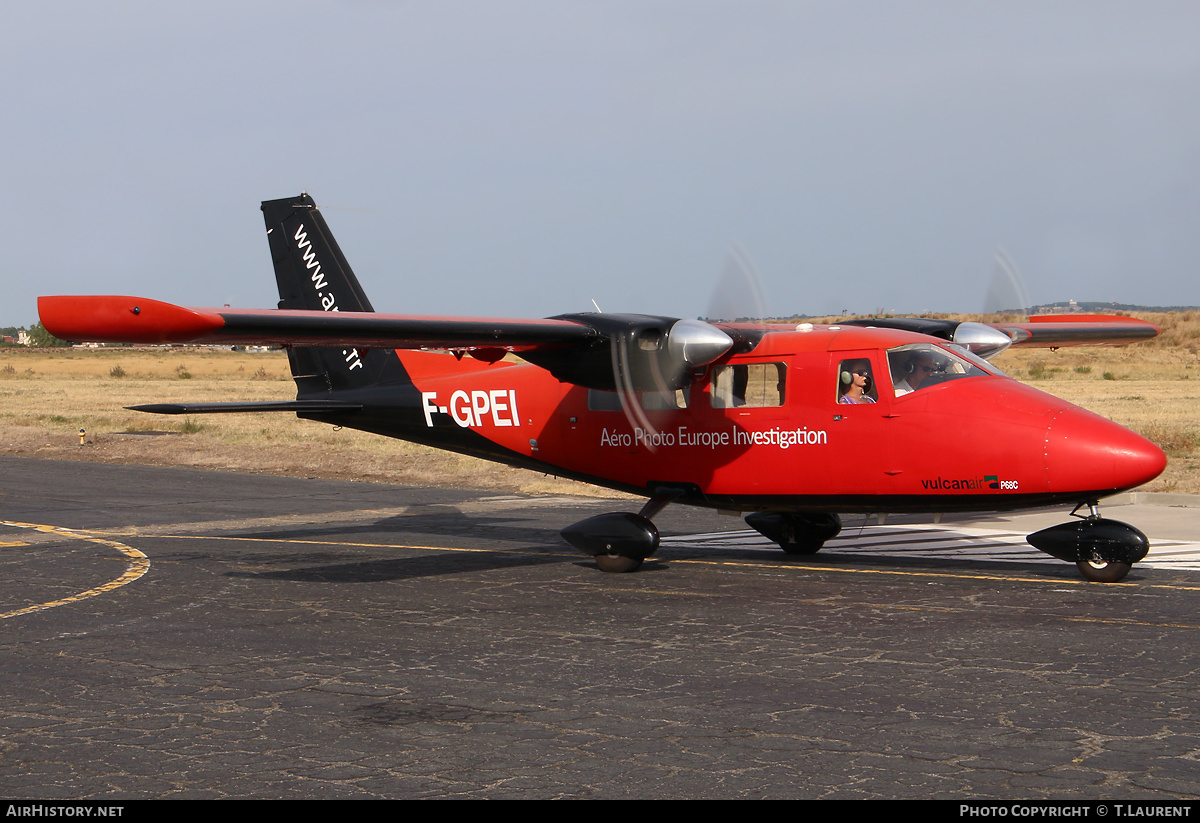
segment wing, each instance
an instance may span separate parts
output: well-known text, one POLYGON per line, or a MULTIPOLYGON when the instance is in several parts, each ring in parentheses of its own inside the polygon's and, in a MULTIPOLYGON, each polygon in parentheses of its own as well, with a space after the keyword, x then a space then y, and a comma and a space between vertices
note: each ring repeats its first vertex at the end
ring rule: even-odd
POLYGON ((1019 347, 1052 347, 1094 345, 1122 345, 1154 338, 1162 331, 1159 327, 1146 321, 1130 317, 1111 315, 1034 315, 1026 323, 990 324, 1013 339, 1012 345, 1019 347))
POLYGON ((124 296, 50 296, 38 298, 39 315, 45 328, 64 340, 153 344, 197 344, 295 346, 350 345, 373 348, 473 350, 483 348, 517 351, 536 348, 585 344, 599 338, 595 328, 567 320, 518 320, 485 318, 435 317, 354 312, 298 310, 250 310, 226 308, 187 308, 155 300, 124 296))
POLYGON ((628 389, 679 388, 690 378, 690 370, 718 359, 749 333, 726 332, 702 321, 644 315, 587 313, 543 319, 513 319, 396 315, 367 312, 302 310, 251 310, 227 308, 189 308, 149 299, 125 296, 40 296, 39 313, 44 327, 58 338, 76 341, 160 344, 264 345, 290 347, 354 346, 359 348, 440 349, 471 353, 482 360, 494 360, 512 351, 565 381, 591 388, 613 389, 620 385, 628 389))
POLYGON ((1105 345, 1123 345, 1153 338, 1162 330, 1149 322, 1130 317, 1111 315, 1037 315, 1022 323, 999 323, 993 324, 932 318, 872 318, 842 321, 841 325, 871 326, 900 329, 930 335, 962 345, 981 357, 990 359, 1011 346, 1056 348, 1064 346, 1105 345))

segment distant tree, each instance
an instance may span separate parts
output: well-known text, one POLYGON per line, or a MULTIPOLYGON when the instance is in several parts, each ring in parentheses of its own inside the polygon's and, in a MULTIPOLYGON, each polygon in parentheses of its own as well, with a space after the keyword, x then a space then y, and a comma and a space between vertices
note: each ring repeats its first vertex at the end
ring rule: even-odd
POLYGON ((60 339, 54 336, 45 329, 43 325, 39 322, 30 328, 29 333, 33 346, 41 347, 62 346, 70 346, 69 342, 60 339))

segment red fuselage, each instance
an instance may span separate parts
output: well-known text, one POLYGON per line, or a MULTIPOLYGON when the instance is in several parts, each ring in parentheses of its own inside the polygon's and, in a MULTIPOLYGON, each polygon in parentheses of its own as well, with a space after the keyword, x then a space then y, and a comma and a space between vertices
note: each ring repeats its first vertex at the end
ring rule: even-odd
MULTIPOLYGON (((995 372, 925 385, 900 397, 892 386, 900 381, 887 350, 929 338, 893 330, 833 326, 766 334, 751 352, 726 357, 699 372, 688 390, 620 403, 614 394, 562 383, 537 366, 502 361, 490 364, 436 353, 397 352, 422 399, 420 409, 395 410, 397 427, 388 426, 377 415, 367 429, 647 495, 663 485, 688 489, 681 502, 740 510, 909 511, 999 510, 1091 500, 1149 482, 1165 468, 1165 456, 1153 443, 1103 418, 995 372), (839 403, 839 373, 847 363, 862 364, 874 374, 873 403, 839 403), (720 370, 747 367, 752 387, 733 398, 720 370), (464 429, 476 433, 465 446, 464 429)), ((354 427, 353 417, 336 421, 354 427)))

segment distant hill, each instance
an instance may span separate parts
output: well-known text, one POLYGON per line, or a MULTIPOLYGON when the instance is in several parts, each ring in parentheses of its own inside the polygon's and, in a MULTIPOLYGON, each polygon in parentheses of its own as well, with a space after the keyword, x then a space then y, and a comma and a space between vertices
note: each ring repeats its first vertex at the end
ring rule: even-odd
MULTIPOLYGON (((1194 310, 1200 308, 1196 306, 1147 306, 1108 302, 1066 301, 1035 306, 1030 309, 1030 314, 1086 313, 1110 313, 1115 311, 1138 312, 1150 312, 1161 313, 1194 310)), ((1007 310, 1015 314, 1021 311, 1017 309, 1007 310)))
MULTIPOLYGON (((1011 309, 999 310, 996 314, 1036 315, 1041 314, 1110 314, 1117 312, 1171 313, 1175 312, 1200 311, 1200 306, 1148 306, 1111 302, 1064 301, 1034 306, 1029 309, 1011 309)), ((786 323, 795 323, 812 320, 821 320, 825 322, 836 322, 836 316, 796 314, 789 317, 780 317, 770 318, 771 322, 786 323)), ((866 315, 849 313, 842 316, 855 318, 877 316, 883 317, 902 316, 940 317, 947 318, 953 316, 947 313, 935 314, 926 313, 909 315, 888 313, 884 314, 866 315)), ((760 322, 759 318, 739 317, 732 322, 760 322)), ((707 322, 725 322, 720 318, 698 317, 699 320, 707 322)))

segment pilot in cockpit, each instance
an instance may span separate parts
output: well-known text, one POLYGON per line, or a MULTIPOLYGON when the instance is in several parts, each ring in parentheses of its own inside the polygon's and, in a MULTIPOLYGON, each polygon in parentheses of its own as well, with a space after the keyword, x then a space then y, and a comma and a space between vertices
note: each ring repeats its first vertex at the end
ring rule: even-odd
POLYGON ((932 375, 945 371, 945 362, 932 351, 922 349, 912 352, 906 360, 901 379, 895 382, 895 393, 897 397, 905 395, 919 389, 932 375))

